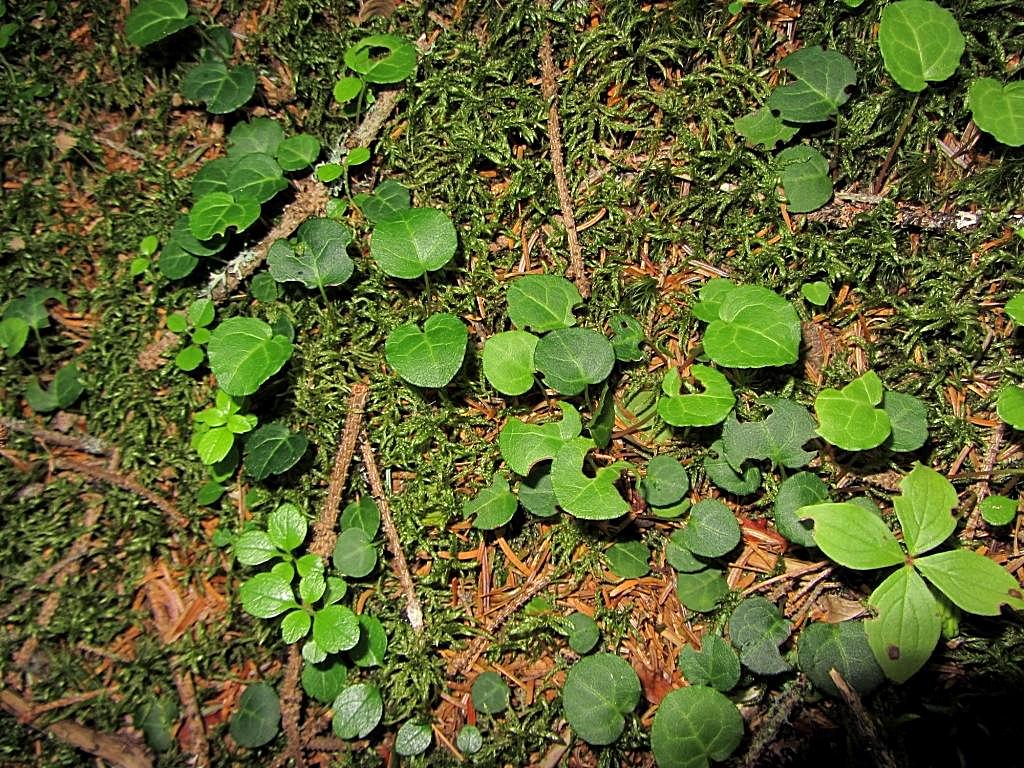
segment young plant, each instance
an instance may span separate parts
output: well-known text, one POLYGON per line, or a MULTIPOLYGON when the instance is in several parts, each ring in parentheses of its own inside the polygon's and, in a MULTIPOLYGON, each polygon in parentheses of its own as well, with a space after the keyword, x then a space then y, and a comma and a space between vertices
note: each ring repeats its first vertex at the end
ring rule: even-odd
MULTIPOLYGON (((342 105, 346 105, 365 95, 369 84, 394 84, 410 78, 416 71, 417 53, 415 46, 407 40, 391 35, 382 34, 368 36, 358 41, 346 50, 343 57, 346 67, 356 74, 343 76, 337 80, 333 88, 334 100, 342 105), (379 55, 382 50, 387 52, 379 55)), ((359 99, 360 105, 364 98, 359 99)))
POLYGON ((189 333, 191 343, 179 351, 175 358, 175 366, 186 372, 195 370, 205 359, 204 345, 210 341, 211 333, 207 327, 213 322, 215 315, 215 306, 211 300, 204 298, 194 300, 185 313, 178 312, 168 316, 166 322, 168 330, 180 334, 189 333))
POLYGON ((814 520, 813 537, 818 547, 836 563, 856 570, 871 570, 899 565, 898 569, 885 578, 867 600, 875 615, 865 626, 870 647, 887 677, 902 683, 921 668, 934 650, 941 632, 943 609, 936 591, 965 612, 983 615, 998 615, 1004 605, 1017 610, 1024 609, 1024 594, 1016 579, 991 560, 972 550, 952 550, 924 556, 951 536, 958 520, 953 513, 958 501, 955 489, 945 477, 929 468, 919 464, 899 483, 902 494, 893 498, 893 506, 903 532, 902 546, 881 518, 857 503, 825 503, 801 508, 799 517, 814 520))
POLYGON ((956 70, 965 48, 965 40, 952 13, 931 0, 899 0, 883 7, 878 33, 878 43, 886 69, 901 88, 913 92, 920 92, 931 82, 940 82, 950 77, 956 70))
POLYGON ((50 387, 44 390, 35 376, 31 377, 27 386, 25 395, 29 405, 33 410, 39 413, 46 413, 70 407, 81 395, 85 388, 79 377, 80 372, 76 364, 72 362, 67 364, 57 371, 50 387))
POLYGON ((234 446, 236 435, 247 433, 255 427, 257 420, 256 415, 239 413, 244 404, 222 390, 218 390, 215 397, 215 405, 194 415, 196 426, 190 443, 197 452, 203 464, 214 465, 226 458, 234 446))

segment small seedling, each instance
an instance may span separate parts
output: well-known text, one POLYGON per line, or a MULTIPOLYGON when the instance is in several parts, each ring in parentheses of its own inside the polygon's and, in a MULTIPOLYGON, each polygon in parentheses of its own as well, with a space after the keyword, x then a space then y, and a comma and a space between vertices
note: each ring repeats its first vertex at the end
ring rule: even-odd
POLYGON ((57 371, 50 387, 44 390, 40 385, 36 377, 31 377, 27 386, 25 395, 29 405, 33 410, 39 413, 46 413, 71 406, 81 395, 85 389, 84 385, 79 378, 80 372, 76 364, 72 362, 67 364, 57 371))
POLYGON ((688 645, 684 646, 679 655, 678 665, 687 683, 691 686, 709 686, 723 693, 729 691, 739 682, 741 671, 739 657, 730 644, 718 635, 707 633, 701 637, 701 647, 699 651, 688 645))
POLYGON ((191 444, 198 454, 203 464, 210 465, 216 464, 227 457, 235 443, 236 435, 248 433, 256 426, 257 419, 256 415, 240 413, 243 403, 222 390, 218 390, 215 399, 215 405, 194 415, 196 427, 192 437, 191 444))
POLYGON ((175 366, 186 372, 195 370, 205 359, 204 345, 210 341, 211 335, 208 326, 213 322, 215 315, 215 305, 210 299, 202 298, 191 303, 186 313, 175 313, 167 317, 167 328, 174 333, 181 334, 189 333, 191 343, 179 351, 175 358, 175 366))

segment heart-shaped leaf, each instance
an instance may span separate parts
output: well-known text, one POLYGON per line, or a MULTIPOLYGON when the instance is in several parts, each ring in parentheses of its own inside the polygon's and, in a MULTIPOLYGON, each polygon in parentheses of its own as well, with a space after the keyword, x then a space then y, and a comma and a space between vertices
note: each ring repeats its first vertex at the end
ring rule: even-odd
POLYGON ((449 314, 439 313, 428 317, 421 332, 417 324, 406 324, 395 329, 388 335, 385 345, 385 355, 388 362, 404 380, 416 386, 437 388, 446 386, 457 374, 462 365, 468 339, 468 333, 464 324, 456 317, 449 314))
POLYGON ((639 678, 631 666, 620 657, 607 653, 600 653, 580 659, 569 671, 562 692, 562 700, 566 718, 572 728, 579 737, 590 744, 597 745, 611 744, 620 736, 625 727, 625 716, 632 712, 639 702, 641 691, 639 678))
POLYGON ((734 687, 739 681, 741 671, 739 658, 733 648, 727 641, 715 634, 705 633, 701 638, 701 647, 699 651, 688 645, 684 646, 679 655, 678 663, 686 681, 691 686, 710 686, 721 692, 727 691, 734 687))
POLYGON ((845 450, 867 450, 882 444, 891 432, 891 424, 887 414, 882 408, 875 408, 883 399, 883 387, 880 378, 872 371, 868 371, 840 390, 829 388, 822 390, 815 399, 814 408, 819 421, 818 434, 834 445, 845 450))
POLYGON ((790 303, 767 288, 753 285, 735 285, 716 294, 717 318, 708 324, 703 341, 705 351, 711 359, 720 365, 728 367, 749 368, 790 365, 798 359, 801 336, 801 326, 796 311, 790 303))
POLYGON ((194 67, 185 77, 182 83, 182 94, 191 101, 205 102, 207 110, 214 114, 225 114, 231 112, 245 104, 252 96, 255 90, 256 78, 255 70, 248 66, 240 66, 229 69, 222 61, 216 59, 203 62, 194 67))
POLYGON ((247 475, 258 481, 275 474, 280 474, 291 468, 304 454, 308 445, 308 440, 304 435, 292 432, 283 424, 276 422, 259 427, 246 441, 245 448, 244 467, 247 475))
POLYGON ((779 170, 781 182, 787 198, 788 209, 795 213, 803 213, 813 211, 825 205, 833 196, 833 185, 829 173, 828 162, 818 150, 810 146, 801 144, 783 150, 775 158, 776 165, 779 170))
POLYGON ((343 284, 352 276, 354 265, 347 252, 347 247, 351 241, 351 233, 347 227, 327 218, 315 218, 305 222, 299 227, 297 248, 293 248, 286 240, 278 240, 272 245, 267 258, 269 270, 277 282, 297 281, 309 288, 321 288, 343 284))
MULTIPOLYGON (((247 122, 240 122, 233 127, 228 136, 228 167, 232 166, 234 161, 252 153, 259 153, 274 157, 284 139, 284 132, 279 122, 273 119, 263 117, 253 119, 247 122)), ((204 169, 221 161, 215 160, 203 166, 204 169)))
POLYGON ((141 0, 125 20, 125 35, 129 42, 140 47, 144 47, 165 38, 178 31, 196 23, 197 18, 188 14, 188 6, 186 0, 141 0))
POLYGON ((509 316, 515 326, 521 329, 529 328, 538 334, 576 325, 572 309, 582 303, 582 298, 576 286, 564 277, 556 275, 543 274, 541 275, 526 275, 513 281, 508 290, 507 297, 509 316))
POLYGON ((968 94, 968 103, 971 109, 974 122, 983 130, 991 134, 1001 143, 1015 147, 1024 145, 1024 82, 1015 82, 1004 85, 991 78, 981 78, 971 84, 968 94))
POLYGON ((531 468, 540 461, 553 459, 564 444, 580 435, 582 430, 582 421, 579 414, 572 405, 559 401, 558 405, 562 411, 562 420, 555 422, 549 422, 542 425, 529 424, 511 417, 499 435, 499 449, 505 461, 513 471, 522 476, 530 474, 531 468))
POLYGON ((582 470, 586 454, 596 446, 592 440, 577 437, 567 441, 558 451, 553 460, 551 475, 553 489, 560 506, 567 512, 581 519, 597 520, 612 519, 622 516, 630 507, 616 489, 615 484, 622 470, 631 466, 626 462, 619 461, 597 470, 593 477, 588 477, 582 470))
POLYGON ((965 40, 952 13, 931 0, 901 0, 887 4, 882 10, 878 41, 885 67, 899 85, 907 91, 918 92, 924 90, 928 81, 937 82, 949 78, 957 68, 965 47, 965 40))
POLYGON ((238 159, 233 163, 227 178, 227 192, 237 200, 247 199, 262 203, 272 198, 288 185, 282 174, 282 170, 274 158, 269 155, 261 153, 252 153, 238 159))
POLYGON ((285 336, 275 335, 270 325, 256 318, 234 317, 221 322, 212 333, 207 349, 210 367, 223 391, 232 396, 243 396, 255 393, 265 381, 279 371, 292 354, 292 344, 285 336))
POLYGON ((775 115, 769 107, 765 106, 736 120, 733 125, 737 132, 753 145, 760 145, 768 149, 773 149, 778 142, 788 142, 799 130, 798 126, 787 125, 781 118, 775 115))
POLYGON ((815 453, 803 450, 803 445, 816 437, 815 420, 806 409, 793 401, 780 398, 763 398, 760 402, 772 409, 772 414, 762 421, 739 423, 734 416, 727 419, 722 434, 726 457, 730 464, 738 471, 746 460, 770 460, 774 467, 801 468, 814 458, 815 453))
POLYGON ((482 530, 492 530, 507 524, 512 518, 518 506, 518 502, 514 494, 510 490, 508 480, 499 474, 495 474, 491 485, 482 489, 471 499, 463 504, 464 515, 474 517, 473 527, 482 530))
POLYGON ((523 394, 533 386, 535 369, 534 359, 535 349, 539 340, 537 336, 525 331, 509 331, 496 334, 487 338, 483 352, 483 372, 489 383, 502 394, 516 396, 523 394))
POLYGON ((406 40, 392 35, 381 34, 364 37, 345 51, 344 62, 347 67, 362 75, 367 82, 386 84, 399 82, 408 78, 416 71, 416 47, 406 40), (379 55, 382 50, 387 53, 379 55))
POLYGON ((597 384, 605 380, 611 372, 615 362, 614 350, 605 336, 597 331, 586 328, 561 328, 548 333, 539 340, 534 351, 534 365, 544 376, 545 384, 565 395, 575 395, 581 393, 588 384, 597 384))
POLYGON ((659 768, 707 768, 711 761, 725 760, 737 747, 743 738, 744 722, 736 706, 720 692, 710 687, 696 685, 671 691, 662 701, 651 725, 651 749, 659 768))
POLYGON ((233 227, 239 232, 244 231, 259 218, 261 207, 257 201, 248 199, 237 200, 228 192, 210 192, 197 200, 189 214, 189 225, 192 235, 199 240, 206 240, 225 233, 229 227, 233 227))
POLYGON ((665 422, 674 426, 711 426, 724 420, 736 403, 732 388, 724 374, 711 367, 697 364, 691 366, 690 373, 704 388, 704 392, 681 395, 681 381, 677 367, 671 367, 662 382, 662 390, 666 395, 658 400, 658 414, 665 422))
POLYGON ((410 208, 398 212, 378 222, 371 237, 370 246, 371 255, 385 273, 393 277, 408 279, 418 278, 427 272, 439 269, 446 265, 454 255, 457 244, 455 229, 450 218, 440 210, 429 208, 410 208))
POLYGON ((849 99, 848 89, 856 83, 856 72, 852 62, 844 55, 834 50, 824 50, 818 46, 805 46, 783 59, 780 65, 788 70, 797 81, 775 89, 768 100, 768 106, 784 120, 796 123, 809 123, 825 120, 835 114, 838 108, 849 99))
POLYGON ((678 460, 671 456, 665 455, 660 455, 652 458, 648 463, 645 477, 642 484, 642 489, 646 501, 651 505, 657 507, 665 507, 675 504, 681 500, 690 489, 690 481, 686 470, 678 460))

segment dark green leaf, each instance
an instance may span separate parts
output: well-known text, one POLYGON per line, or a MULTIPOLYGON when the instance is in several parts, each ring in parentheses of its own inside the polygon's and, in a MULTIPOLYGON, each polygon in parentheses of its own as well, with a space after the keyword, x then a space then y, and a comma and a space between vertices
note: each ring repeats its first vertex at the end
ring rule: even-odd
POLYGON ((188 14, 188 6, 186 0, 141 0, 126 18, 124 28, 125 36, 130 43, 142 47, 150 45, 196 23, 197 18, 188 14))
POLYGON ((376 567, 377 559, 377 551, 371 540, 361 528, 350 528, 339 534, 333 553, 333 564, 341 574, 354 578, 361 578, 369 574, 376 567))
POLYGON ((304 435, 292 432, 284 425, 278 422, 274 422, 261 427, 251 434, 245 444, 245 452, 244 465, 246 473, 255 480, 262 480, 271 475, 283 473, 295 465, 305 452, 309 441, 304 435))
POLYGON ((182 94, 191 101, 205 101, 207 110, 214 114, 226 114, 244 105, 252 96, 255 90, 256 78, 255 70, 248 66, 241 66, 229 69, 222 61, 214 59, 203 62, 195 66, 185 77, 182 83, 182 94))
POLYGON ((781 656, 778 646, 789 638, 792 624, 780 614, 778 608, 764 597, 754 596, 746 599, 736 607, 729 620, 729 634, 732 641, 740 650, 740 658, 744 665, 756 674, 770 675, 788 671, 791 667, 781 656))
POLYGON ((799 635, 798 646, 799 651, 798 662, 800 668, 819 689, 833 696, 839 696, 839 691, 830 675, 830 670, 835 669, 852 688, 862 695, 870 692, 883 681, 884 676, 870 648, 862 621, 851 620, 833 624, 813 622, 803 628, 799 635))
POLYGON ((646 545, 641 540, 620 542, 614 544, 607 550, 606 555, 610 567, 613 573, 622 579, 636 579, 645 576, 650 570, 650 553, 646 545))
POLYGON ((582 303, 582 298, 574 285, 561 275, 526 275, 515 280, 510 286, 507 293, 507 300, 510 318, 516 327, 524 330, 529 328, 538 333, 567 328, 576 324, 572 309, 582 303))
POLYGON ((696 504, 691 510, 689 520, 682 534, 682 540, 690 551, 696 555, 711 558, 725 555, 740 542, 740 527, 730 508, 717 499, 704 499, 696 504))
POLYGON ((510 690, 507 684, 498 673, 487 671, 478 675, 471 688, 471 694, 473 706, 478 712, 494 715, 505 711, 509 707, 510 690))
POLYGON ((456 232, 451 220, 444 212, 431 208, 410 208, 395 213, 378 222, 371 237, 370 246, 371 255, 385 273, 393 277, 409 279, 417 278, 429 271, 437 270, 445 266, 454 255, 457 245, 456 232))
POLYGON ((358 617, 360 632, 359 640, 348 652, 348 656, 357 666, 366 668, 374 666, 379 666, 383 663, 388 644, 387 635, 381 622, 374 616, 367 614, 362 614, 358 617))
POLYGON ((797 512, 803 507, 815 505, 828 501, 828 487, 818 476, 810 472, 800 472, 785 479, 779 487, 774 506, 776 528, 787 540, 804 547, 815 547, 811 524, 801 520, 797 512))
POLYGON ((772 414, 762 421, 741 423, 737 421, 734 415, 726 420, 722 435, 726 457, 732 467, 738 472, 746 460, 770 460, 775 467, 799 468, 805 466, 816 454, 802 449, 805 444, 816 437, 816 423, 808 411, 793 401, 780 398, 763 398, 759 402, 771 408, 772 414))
POLYGON ((706 768, 712 760, 726 760, 743 739, 744 721, 736 707, 727 697, 712 688, 701 686, 692 686, 671 691, 661 702, 651 727, 651 748, 659 768, 706 768))
POLYGON ((278 697, 273 688, 263 683, 258 683, 247 687, 239 699, 238 709, 231 719, 229 731, 232 738, 241 746, 249 748, 259 747, 270 742, 278 734, 280 719, 280 707, 278 697))
POLYGON ((303 665, 301 680, 303 690, 310 696, 321 703, 328 704, 332 703, 344 687, 347 680, 347 669, 344 664, 337 660, 317 664, 307 663, 303 665))
POLYGON ((597 645, 600 635, 600 630, 594 619, 578 611, 567 617, 571 627, 568 639, 569 646, 576 654, 583 655, 590 652, 597 645))
POLYGON ((625 716, 632 712, 639 702, 641 691, 639 679, 630 665, 620 657, 607 653, 599 653, 582 658, 569 671, 562 692, 563 705, 566 718, 577 735, 589 744, 604 745, 614 742, 625 728, 625 716))
POLYGON ((614 350, 608 340, 600 332, 585 328, 562 328, 548 333, 539 340, 534 350, 534 363, 538 371, 544 375, 545 384, 565 395, 575 395, 581 393, 588 384, 597 384, 605 380, 611 372, 615 362, 614 350))
POLYGON ((681 604, 693 612, 708 612, 714 610, 730 590, 722 572, 716 569, 707 569, 690 573, 677 573, 677 596, 681 604))
POLYGON ((689 490, 690 486, 689 477, 685 469, 679 461, 673 457, 666 455, 654 456, 648 463, 646 476, 641 484, 645 499, 650 505, 658 507, 666 507, 675 504, 681 500, 689 490))
POLYGON ((692 686, 710 686, 721 692, 725 692, 731 689, 740 681, 740 659, 727 641, 715 634, 705 633, 701 639, 701 647, 699 651, 688 645, 684 646, 679 656, 678 664, 687 683, 692 686))

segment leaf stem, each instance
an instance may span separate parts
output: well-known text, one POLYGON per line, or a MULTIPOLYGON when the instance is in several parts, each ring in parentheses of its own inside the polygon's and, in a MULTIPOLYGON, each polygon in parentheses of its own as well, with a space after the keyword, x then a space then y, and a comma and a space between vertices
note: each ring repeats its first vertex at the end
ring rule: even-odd
POLYGON ((898 130, 892 146, 889 151, 873 184, 872 189, 872 194, 879 194, 885 183, 889 175, 896 153, 904 138, 910 126, 911 121, 915 113, 920 100, 920 93, 916 93, 914 99, 898 130))

